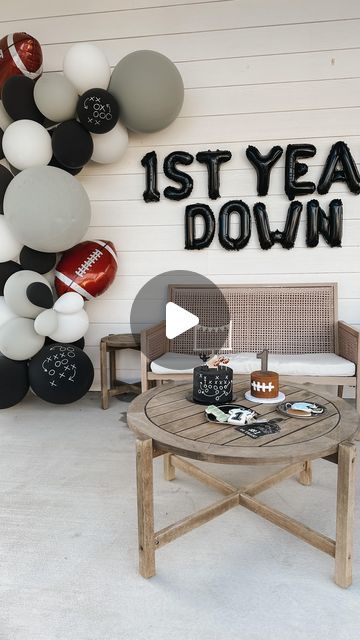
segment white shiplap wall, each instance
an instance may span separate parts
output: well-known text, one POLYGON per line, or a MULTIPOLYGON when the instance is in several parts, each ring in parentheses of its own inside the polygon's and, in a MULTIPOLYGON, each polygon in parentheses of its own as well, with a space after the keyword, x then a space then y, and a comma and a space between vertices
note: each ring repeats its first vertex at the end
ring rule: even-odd
MULTIPOLYGON (((215 214, 228 198, 242 198, 250 205, 257 201, 255 174, 245 156, 246 146, 251 142, 265 152, 275 143, 285 147, 289 142, 308 141, 316 145, 318 153, 310 162, 309 179, 318 180, 324 160, 333 142, 343 138, 349 145, 358 163, 360 159, 360 5, 359 0, 306 0, 297 3, 286 0, 102 0, 64 0, 61 4, 44 0, 1 0, 1 33, 27 30, 43 44, 46 71, 61 71, 64 53, 73 42, 92 41, 105 51, 112 65, 129 52, 142 48, 158 50, 171 58, 178 66, 185 83, 185 103, 179 118, 165 131, 152 135, 130 135, 130 148, 120 163, 109 166, 89 165, 79 176, 92 201, 92 225, 88 233, 89 238, 103 237, 113 239, 119 252, 119 272, 115 283, 102 297, 87 306, 92 322, 87 339, 89 353, 94 360, 98 382, 98 341, 106 333, 128 331, 131 303, 138 290, 150 276, 172 268, 198 271, 218 282, 338 281, 340 289, 340 317, 360 326, 360 199, 339 184, 319 199, 325 209, 332 198, 342 197, 345 217, 343 249, 329 249, 322 241, 319 248, 311 250, 305 247, 305 231, 302 223, 296 248, 289 252, 277 245, 269 252, 260 251, 255 230, 250 245, 239 253, 225 252, 215 239, 210 249, 197 252, 184 251, 183 215, 186 204, 197 201, 207 202, 206 175, 202 166, 195 162, 192 171, 195 185, 191 199, 177 203, 163 199, 158 204, 146 205, 142 200, 144 180, 140 159, 149 150, 156 149, 161 167, 163 158, 172 150, 183 149, 195 154, 197 150, 217 147, 231 149, 234 158, 222 168, 221 199, 211 204, 215 214)), ((284 156, 273 171, 270 194, 265 198, 272 226, 284 223, 288 204, 284 191, 284 156)), ((128 354, 119 362, 122 378, 137 378, 137 354, 128 354)), ((149 305, 149 322, 157 320, 156 305, 149 305)), ((167 185, 160 174, 160 188, 167 185)))

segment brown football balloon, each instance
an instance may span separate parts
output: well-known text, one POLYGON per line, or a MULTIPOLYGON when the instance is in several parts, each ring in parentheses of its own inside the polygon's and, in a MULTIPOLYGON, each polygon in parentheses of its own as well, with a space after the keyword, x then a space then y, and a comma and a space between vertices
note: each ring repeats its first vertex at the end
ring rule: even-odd
POLYGON ((42 63, 43 59, 41 47, 38 41, 30 35, 24 32, 19 32, 4 36, 0 41, 0 91, 6 80, 11 77, 17 75, 23 75, 33 80, 37 79, 42 74, 42 63))

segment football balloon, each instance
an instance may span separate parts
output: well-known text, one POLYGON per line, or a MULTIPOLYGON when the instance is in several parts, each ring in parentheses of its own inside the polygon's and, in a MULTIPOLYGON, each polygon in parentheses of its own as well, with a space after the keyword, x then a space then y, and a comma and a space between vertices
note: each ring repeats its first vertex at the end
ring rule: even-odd
POLYGON ((43 59, 41 47, 38 41, 30 35, 24 32, 5 35, 0 41, 0 91, 6 80, 11 77, 17 75, 23 75, 33 80, 39 77, 42 72, 42 63, 43 59))
POLYGON ((65 252, 57 265, 55 273, 55 285, 57 293, 60 296, 67 292, 72 291, 80 294, 86 300, 90 300, 97 296, 101 295, 112 283, 115 277, 117 269, 117 261, 116 250, 114 246, 110 241, 100 240, 93 240, 79 243, 71 249, 65 252))

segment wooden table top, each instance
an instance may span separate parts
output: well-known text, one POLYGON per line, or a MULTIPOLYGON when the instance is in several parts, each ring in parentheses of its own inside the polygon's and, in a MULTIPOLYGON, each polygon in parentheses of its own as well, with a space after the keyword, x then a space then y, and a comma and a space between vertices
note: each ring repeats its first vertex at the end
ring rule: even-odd
POLYGON ((256 464, 284 462, 288 463, 319 458, 335 453, 340 442, 351 440, 360 425, 360 417, 350 403, 341 399, 319 394, 316 386, 281 385, 280 389, 289 401, 300 400, 319 403, 326 406, 326 413, 306 419, 292 418, 280 414, 273 404, 255 404, 244 399, 244 392, 250 387, 248 382, 234 380, 234 402, 252 408, 266 418, 282 418, 279 432, 253 439, 235 430, 234 426, 208 422, 204 413, 204 405, 195 404, 191 400, 192 384, 168 384, 157 387, 137 397, 130 405, 127 416, 129 426, 138 436, 152 438, 156 449, 200 460, 233 464, 256 464))

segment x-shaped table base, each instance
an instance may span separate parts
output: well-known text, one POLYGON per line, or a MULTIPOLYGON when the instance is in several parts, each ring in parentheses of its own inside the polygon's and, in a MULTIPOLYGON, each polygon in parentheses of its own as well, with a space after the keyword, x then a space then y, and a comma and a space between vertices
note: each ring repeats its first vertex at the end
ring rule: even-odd
POLYGON ((352 579, 352 530, 354 511, 354 489, 356 446, 348 441, 339 444, 337 453, 324 459, 338 464, 336 532, 336 541, 310 528, 285 514, 258 501, 254 496, 288 478, 298 474, 301 484, 311 484, 311 466, 309 462, 302 462, 291 464, 255 483, 239 488, 216 477, 184 459, 173 454, 161 452, 154 449, 152 439, 137 439, 137 492, 138 514, 139 556, 139 569, 142 576, 148 578, 155 575, 155 551, 170 542, 216 517, 239 505, 246 508, 331 556, 335 558, 335 583, 342 587, 350 586, 352 579), (175 477, 175 468, 179 469, 222 493, 225 497, 187 517, 158 531, 154 530, 153 485, 153 458, 164 455, 164 469, 165 479, 172 481, 175 477))

